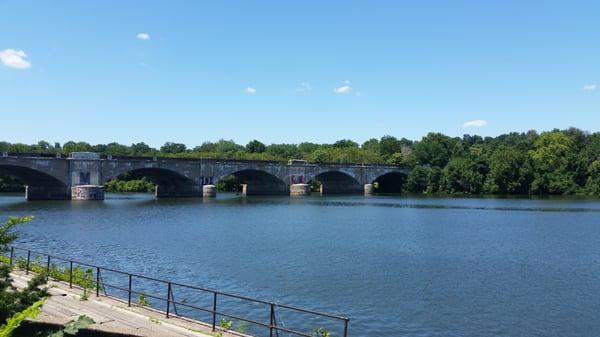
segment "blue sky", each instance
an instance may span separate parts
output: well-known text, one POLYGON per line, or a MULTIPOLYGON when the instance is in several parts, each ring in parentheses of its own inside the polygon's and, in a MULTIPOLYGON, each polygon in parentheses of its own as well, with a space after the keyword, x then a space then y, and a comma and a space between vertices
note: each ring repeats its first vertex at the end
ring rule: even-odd
POLYGON ((254 138, 270 143, 310 141, 329 142, 348 137, 359 142, 388 134, 417 140, 432 130, 455 136, 470 133, 492 136, 511 131, 544 130, 574 126, 593 132, 600 131, 600 2, 596 1, 259 1, 0 1, 0 107, 1 141, 22 142, 82 140, 95 143, 144 141, 154 147, 170 140, 193 146, 209 140, 232 139, 243 144, 254 138))

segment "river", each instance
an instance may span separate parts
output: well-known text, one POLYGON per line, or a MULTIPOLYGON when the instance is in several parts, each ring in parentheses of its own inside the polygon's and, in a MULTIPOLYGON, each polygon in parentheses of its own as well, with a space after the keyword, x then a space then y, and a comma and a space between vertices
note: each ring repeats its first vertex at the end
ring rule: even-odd
MULTIPOLYGON (((102 202, 25 202, 22 196, 0 195, 0 215, 33 215, 35 220, 20 227, 20 244, 34 249, 127 271, 343 315, 351 317, 349 336, 557 336, 600 336, 600 200, 573 198, 433 198, 404 196, 244 197, 223 193, 215 200, 192 199, 158 200, 143 194, 109 194, 102 202)), ((334 328, 334 336, 341 334, 334 328)))

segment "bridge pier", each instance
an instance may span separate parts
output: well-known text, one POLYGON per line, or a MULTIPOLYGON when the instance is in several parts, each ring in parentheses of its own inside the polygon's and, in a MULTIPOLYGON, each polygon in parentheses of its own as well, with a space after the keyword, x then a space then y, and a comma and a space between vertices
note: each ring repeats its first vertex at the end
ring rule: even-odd
POLYGON ((80 185, 71 187, 71 200, 104 200, 104 190, 103 186, 93 185, 80 185))
POLYGON ((364 194, 367 195, 374 195, 375 193, 375 189, 373 184, 365 184, 364 187, 364 194))
POLYGON ((293 184, 291 185, 290 186, 290 195, 293 196, 303 196, 310 195, 311 193, 310 185, 306 184, 293 184))
POLYGON ((49 186, 33 186, 27 185, 25 193, 26 200, 71 200, 71 194, 66 189, 49 186))
POLYGON ((216 197, 217 193, 217 190, 215 185, 203 185, 203 189, 202 193, 203 197, 216 197))

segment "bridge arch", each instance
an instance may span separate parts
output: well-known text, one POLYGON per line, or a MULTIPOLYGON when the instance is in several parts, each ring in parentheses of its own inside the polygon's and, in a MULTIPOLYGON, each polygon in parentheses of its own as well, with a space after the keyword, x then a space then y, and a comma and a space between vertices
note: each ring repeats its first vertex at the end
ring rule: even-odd
POLYGON ((167 168, 155 167, 130 167, 124 169, 116 170, 103 177, 103 180, 106 181, 127 175, 135 179, 146 178, 156 185, 155 195, 159 198, 164 197, 202 197, 202 186, 193 180, 178 172, 167 168))
POLYGON ((268 195, 289 194, 289 184, 285 181, 273 174, 266 171, 254 168, 246 168, 222 173, 216 177, 216 182, 223 181, 226 177, 231 176, 240 184, 242 193, 246 195, 268 195))
POLYGON ((407 178, 407 173, 400 171, 390 171, 377 176, 370 182, 377 186, 375 190, 379 193, 401 193, 406 182, 407 178))
POLYGON ((309 182, 317 180, 321 185, 320 189, 322 194, 355 194, 363 192, 363 186, 355 176, 340 170, 325 170, 327 171, 318 172, 306 175, 306 180, 309 182))
POLYGON ((27 200, 39 200, 62 199, 70 199, 71 194, 70 189, 66 182, 50 174, 40 170, 22 165, 0 164, 0 174, 15 178, 26 186, 26 196, 27 200))

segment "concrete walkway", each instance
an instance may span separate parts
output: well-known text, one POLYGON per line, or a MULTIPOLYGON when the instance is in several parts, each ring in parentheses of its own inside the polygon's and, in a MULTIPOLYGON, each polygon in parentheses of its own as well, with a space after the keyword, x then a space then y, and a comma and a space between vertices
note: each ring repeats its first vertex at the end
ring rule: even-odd
MULTIPOLYGON (((90 317, 96 322, 89 329, 134 336, 155 337, 203 337, 214 336, 209 325, 205 323, 177 317, 173 315, 167 319, 163 313, 149 308, 137 306, 128 307, 127 304, 115 299, 104 296, 96 297, 94 293, 89 295, 89 299, 84 301, 80 300, 82 292, 78 289, 69 289, 68 285, 53 281, 48 281, 49 292, 52 296, 46 301, 42 308, 42 314, 34 320, 45 323, 63 325, 69 321, 76 319, 81 315, 86 315, 90 317)), ((27 275, 22 271, 13 271, 11 274, 14 286, 22 290, 33 275, 27 275)), ((243 334, 224 333, 223 337, 240 336, 248 336, 243 334)))

